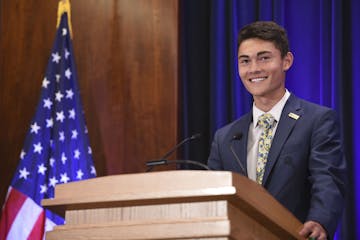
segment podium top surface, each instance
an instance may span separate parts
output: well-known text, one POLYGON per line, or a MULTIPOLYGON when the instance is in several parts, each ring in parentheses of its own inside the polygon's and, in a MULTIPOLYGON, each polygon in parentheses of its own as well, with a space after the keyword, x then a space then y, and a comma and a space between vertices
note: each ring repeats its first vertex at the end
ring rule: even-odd
POLYGON ((177 171, 169 171, 145 173, 127 174, 116 175, 101 177, 75 182, 57 185, 55 189, 55 198, 43 200, 42 205, 46 207, 50 206, 59 205, 106 202, 123 202, 125 205, 131 201, 145 201, 168 198, 195 198, 208 197, 231 196, 236 195, 237 188, 246 189, 252 189, 264 194, 267 192, 256 183, 238 174, 225 171, 197 171, 187 170, 181 171, 177 171))

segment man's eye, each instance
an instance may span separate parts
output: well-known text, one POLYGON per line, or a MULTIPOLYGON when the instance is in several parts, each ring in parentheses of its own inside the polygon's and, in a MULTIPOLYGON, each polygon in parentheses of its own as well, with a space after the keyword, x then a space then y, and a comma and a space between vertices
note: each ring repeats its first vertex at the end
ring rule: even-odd
POLYGON ((239 60, 239 63, 243 65, 250 63, 249 62, 249 60, 247 59, 243 59, 239 60))
POLYGON ((260 56, 260 61, 266 61, 271 59, 271 57, 269 56, 262 56, 261 58, 260 56))

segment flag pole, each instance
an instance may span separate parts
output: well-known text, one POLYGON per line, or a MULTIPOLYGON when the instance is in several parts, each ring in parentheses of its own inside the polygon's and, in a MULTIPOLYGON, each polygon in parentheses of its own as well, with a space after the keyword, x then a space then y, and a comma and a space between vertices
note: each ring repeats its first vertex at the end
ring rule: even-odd
POLYGON ((70 0, 60 0, 58 4, 57 22, 57 23, 56 27, 58 28, 59 26, 62 14, 67 13, 69 27, 71 39, 73 36, 72 30, 71 17, 71 11, 70 0))

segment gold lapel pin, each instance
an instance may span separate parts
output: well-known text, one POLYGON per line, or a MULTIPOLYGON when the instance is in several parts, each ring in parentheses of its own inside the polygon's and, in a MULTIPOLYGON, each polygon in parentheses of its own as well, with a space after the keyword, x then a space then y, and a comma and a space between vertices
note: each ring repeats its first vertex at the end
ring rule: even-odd
POLYGON ((288 115, 289 117, 295 119, 293 120, 298 120, 300 116, 294 113, 290 112, 288 115))

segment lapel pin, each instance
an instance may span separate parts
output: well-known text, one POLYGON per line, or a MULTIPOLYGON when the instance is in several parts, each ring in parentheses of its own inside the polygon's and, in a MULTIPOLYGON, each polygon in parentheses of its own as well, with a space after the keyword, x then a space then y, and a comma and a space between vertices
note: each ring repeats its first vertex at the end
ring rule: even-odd
POLYGON ((298 120, 300 116, 294 113, 290 112, 288 115, 289 117, 295 119, 293 120, 298 120))

